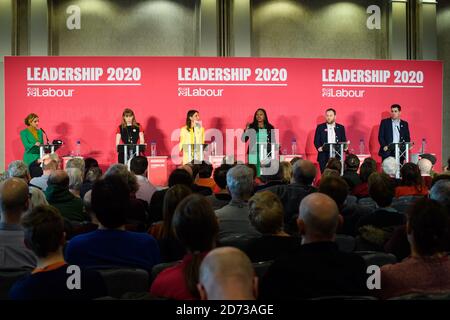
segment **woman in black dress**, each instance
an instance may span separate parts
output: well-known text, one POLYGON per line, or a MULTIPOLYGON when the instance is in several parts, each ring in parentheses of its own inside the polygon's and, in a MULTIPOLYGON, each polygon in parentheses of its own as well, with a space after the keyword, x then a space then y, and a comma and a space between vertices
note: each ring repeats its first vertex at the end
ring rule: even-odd
MULTIPOLYGON (((116 133, 116 146, 120 144, 145 144, 144 135, 144 129, 136 120, 134 113, 131 109, 126 108, 123 112, 122 117, 122 122, 118 127, 116 133)), ((124 163, 124 154, 123 149, 118 149, 118 163, 124 163)), ((130 148, 128 150, 128 160, 132 156, 135 150, 130 148)))

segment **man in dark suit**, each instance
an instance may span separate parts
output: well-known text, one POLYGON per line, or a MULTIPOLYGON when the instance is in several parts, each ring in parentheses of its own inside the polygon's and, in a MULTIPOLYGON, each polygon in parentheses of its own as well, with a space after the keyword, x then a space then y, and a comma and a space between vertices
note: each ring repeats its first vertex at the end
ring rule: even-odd
POLYGON ((318 152, 317 159, 319 163, 321 172, 323 172, 327 162, 329 158, 329 149, 322 146, 326 143, 343 142, 347 142, 344 126, 336 123, 336 112, 333 108, 326 109, 326 122, 318 125, 316 128, 314 140, 314 144, 318 152))
POLYGON ((366 265, 362 257, 354 253, 341 252, 334 241, 338 226, 342 219, 335 201, 325 194, 319 193, 314 193, 307 196, 302 200, 299 210, 298 226, 302 239, 302 244, 291 251, 276 258, 261 281, 260 290, 260 299, 265 300, 293 300, 313 298, 323 296, 346 295, 367 295, 366 279, 367 281, 366 265))
POLYGON ((410 134, 408 124, 408 122, 400 119, 401 113, 401 106, 397 104, 393 104, 391 107, 391 117, 381 120, 378 136, 380 147, 378 154, 384 159, 390 156, 395 156, 395 149, 389 144, 400 142, 410 142, 410 134))

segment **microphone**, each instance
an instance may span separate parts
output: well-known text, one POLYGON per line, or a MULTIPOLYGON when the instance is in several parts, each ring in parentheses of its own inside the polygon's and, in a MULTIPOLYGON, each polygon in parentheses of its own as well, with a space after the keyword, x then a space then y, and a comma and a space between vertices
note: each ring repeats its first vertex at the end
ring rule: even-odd
POLYGON ((44 134, 46 138, 47 142, 48 145, 49 143, 49 139, 44 129, 42 127, 41 130, 44 134))

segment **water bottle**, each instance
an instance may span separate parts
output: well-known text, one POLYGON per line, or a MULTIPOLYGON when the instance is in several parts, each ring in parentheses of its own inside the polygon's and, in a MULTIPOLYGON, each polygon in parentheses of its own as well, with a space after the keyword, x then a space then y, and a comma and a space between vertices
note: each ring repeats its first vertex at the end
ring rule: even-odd
POLYGON ((297 148, 296 150, 297 146, 296 140, 297 139, 293 138, 291 144, 291 153, 292 155, 296 155, 297 153, 297 148))
POLYGON ((423 138, 422 139, 421 154, 424 154, 426 150, 426 140, 427 139, 423 138))
POLYGON ((216 142, 214 141, 212 142, 211 143, 211 155, 214 156, 216 155, 216 142))
POLYGON ((81 147, 80 140, 77 140, 75 146, 74 153, 72 154, 76 157, 79 157, 81 154, 81 147))
POLYGON ((151 156, 154 157, 155 157, 157 153, 156 150, 156 143, 157 142, 153 141, 151 143, 151 156))
POLYGON ((359 147, 359 154, 365 154, 365 146, 364 139, 361 138, 360 140, 359 147))

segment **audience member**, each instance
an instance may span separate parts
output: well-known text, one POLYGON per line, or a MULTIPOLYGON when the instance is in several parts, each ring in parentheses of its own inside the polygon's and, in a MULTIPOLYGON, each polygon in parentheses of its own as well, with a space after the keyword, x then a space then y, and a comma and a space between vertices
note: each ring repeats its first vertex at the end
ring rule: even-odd
POLYGON ((39 187, 44 193, 46 189, 48 184, 48 179, 51 173, 56 170, 58 169, 58 161, 54 156, 50 156, 53 154, 48 154, 43 157, 42 161, 43 175, 39 177, 36 177, 30 180, 29 185, 39 187))
POLYGON ((433 165, 431 161, 425 158, 423 158, 419 160, 417 164, 424 183, 427 188, 429 189, 431 188, 432 180, 432 171, 433 165))
POLYGON ((396 187, 395 193, 395 197, 408 196, 419 196, 423 195, 424 196, 428 194, 428 189, 424 183, 419 170, 418 166, 413 163, 405 163, 400 170, 401 174, 401 181, 400 185, 396 187))
POLYGON ((136 176, 139 187, 136 193, 136 199, 140 199, 145 201, 147 206, 149 205, 152 197, 156 190, 155 186, 149 182, 147 177, 148 171, 148 161, 146 157, 142 156, 137 156, 132 158, 130 165, 130 169, 136 176))
POLYGON ((354 154, 350 154, 346 156, 344 164, 344 173, 342 177, 347 183, 352 192, 353 188, 361 183, 361 180, 357 172, 359 168, 360 162, 359 158, 355 155, 354 154))
POLYGON ((83 183, 83 173, 77 168, 67 168, 66 171, 69 177, 69 191, 74 195, 79 198, 81 198, 80 192, 82 183, 83 183))
POLYGON ((207 199, 212 204, 213 210, 217 210, 228 204, 231 200, 231 196, 227 189, 226 177, 228 170, 233 166, 225 164, 222 165, 215 169, 213 176, 216 186, 217 191, 212 195, 208 196, 207 199))

